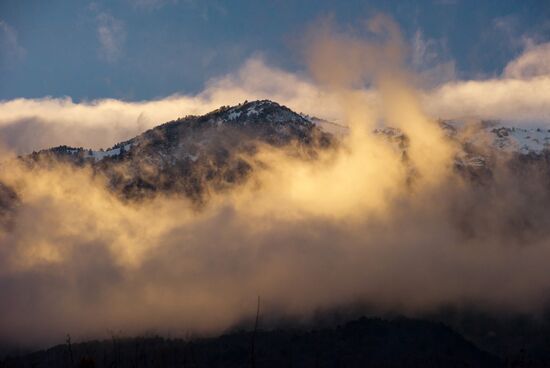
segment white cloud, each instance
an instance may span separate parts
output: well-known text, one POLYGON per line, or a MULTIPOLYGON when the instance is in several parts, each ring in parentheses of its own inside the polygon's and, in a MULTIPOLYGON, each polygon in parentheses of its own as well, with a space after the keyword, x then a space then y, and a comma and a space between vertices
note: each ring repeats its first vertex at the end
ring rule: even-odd
POLYGON ((550 76, 550 42, 537 45, 528 45, 525 52, 507 65, 504 70, 504 76, 508 78, 523 79, 541 76, 550 76))
POLYGON ((206 87, 201 93, 194 95, 175 95, 157 100, 130 102, 113 99, 106 99, 74 103, 71 98, 16 99, 8 101, 0 101, 0 140, 11 149, 21 153, 63 144, 96 148, 107 147, 136 135, 147 129, 167 121, 190 114, 203 114, 221 106, 236 104, 245 100, 264 99, 272 99, 301 112, 325 116, 337 121, 340 115, 336 102, 305 78, 267 65, 261 58, 251 58, 236 72, 209 81, 206 87))
POLYGON ((529 80, 511 79, 494 79, 479 81, 462 81, 448 83, 429 93, 425 93, 423 100, 428 111, 433 115, 440 118, 457 119, 470 118, 499 120, 516 125, 532 125, 550 127, 550 77, 540 77, 529 80))
POLYGON ((431 114, 444 118, 469 118, 494 119, 519 125, 532 125, 550 127, 550 43, 536 45, 529 45, 523 53, 507 64, 501 77, 483 80, 455 81, 441 85, 439 88, 424 94, 425 105, 431 114))
POLYGON ((97 30, 100 47, 100 57, 107 62, 116 62, 122 55, 122 47, 126 37, 126 33, 124 23, 110 14, 105 12, 97 14, 97 19, 98 25, 97 30))
MULTIPOLYGON (((147 129, 167 121, 190 114, 202 114, 224 105, 233 105, 245 100, 272 99, 287 106, 296 111, 314 115, 338 122, 345 120, 338 99, 306 77, 268 65, 262 58, 255 57, 250 59, 237 71, 209 81, 203 91, 195 95, 175 95, 156 100, 131 102, 112 99, 106 99, 76 103, 69 98, 18 99, 0 102, 0 140, 11 149, 22 153, 62 144, 95 148, 108 147, 118 142, 132 137, 147 129)), ((427 113, 435 118, 453 119, 470 118, 501 120, 514 125, 534 125, 550 128, 550 74, 521 79, 520 77, 529 76, 526 60, 540 60, 543 64, 536 64, 537 74, 543 73, 545 59, 532 57, 548 49, 547 45, 531 48, 510 63, 502 77, 493 79, 460 81, 455 80, 443 83, 432 89, 420 91, 419 96, 427 113)), ((375 91, 361 90, 362 97, 376 108, 377 97, 375 91)))

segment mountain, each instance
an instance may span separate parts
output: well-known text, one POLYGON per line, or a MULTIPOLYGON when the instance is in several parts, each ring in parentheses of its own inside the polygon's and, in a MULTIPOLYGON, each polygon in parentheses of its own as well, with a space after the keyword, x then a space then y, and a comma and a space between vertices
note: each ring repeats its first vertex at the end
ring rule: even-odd
MULTIPOLYGON (((456 148, 454 163, 455 170, 465 178, 476 184, 487 184, 491 182, 495 169, 500 166, 510 169, 519 175, 534 171, 540 174, 550 176, 550 130, 538 128, 529 128, 507 127, 495 121, 486 121, 468 122, 445 120, 439 120, 439 125, 448 142, 456 148)), ((409 137, 399 129, 391 127, 375 128, 374 133, 386 138, 406 155, 409 144, 409 137)))
POLYGON ((178 339, 146 338, 120 339, 113 337, 112 341, 95 341, 78 344, 56 346, 47 350, 5 359, 3 367, 61 367, 68 366, 93 367, 221 367, 225 368, 254 366, 267 368, 294 367, 479 367, 487 368, 504 366, 498 358, 481 350, 445 325, 422 320, 404 319, 387 320, 364 317, 339 326, 316 329, 291 329, 250 332, 235 332, 215 338, 201 338, 187 341, 178 339))
MULTIPOLYGON (((506 127, 494 121, 480 121, 467 124, 460 121, 440 120, 439 125, 446 137, 459 145, 460 149, 457 158, 457 164, 461 165, 480 166, 483 159, 478 158, 460 162, 461 155, 486 154, 540 156, 550 149, 550 130, 538 128, 526 128, 506 127)), ((376 134, 383 135, 401 144, 408 140, 406 136, 400 129, 390 127, 374 129, 376 134)))
POLYGON ((506 127, 501 125, 497 122, 485 121, 480 124, 478 132, 469 139, 468 143, 474 145, 485 145, 502 152, 515 153, 526 155, 540 155, 550 148, 550 130, 538 128, 526 128, 506 127))
POLYGON ((133 199, 146 197, 158 192, 169 193, 181 193, 198 202, 206 201, 210 191, 222 191, 246 180, 251 173, 255 155, 260 145, 267 145, 287 149, 293 154, 306 158, 315 156, 316 150, 330 147, 334 142, 333 137, 320 129, 310 120, 277 103, 267 100, 242 103, 234 107, 224 106, 203 116, 188 116, 163 124, 127 141, 119 143, 109 149, 96 151, 87 149, 62 146, 41 151, 24 158, 30 164, 48 163, 52 160, 69 162, 78 165, 91 165, 94 170, 107 176, 110 185, 116 193, 120 193, 123 197, 133 199))
MULTIPOLYGON (((212 192, 221 192, 243 183, 250 177, 254 167, 263 166, 258 161, 256 155, 260 146, 265 145, 285 150, 289 154, 307 159, 314 159, 320 150, 325 150, 337 146, 339 140, 350 133, 347 127, 325 120, 297 113, 275 102, 267 100, 259 100, 232 106, 224 106, 203 116, 188 116, 157 126, 136 137, 105 150, 98 150, 61 146, 35 152, 21 159, 31 165, 46 165, 53 162, 64 162, 80 166, 91 166, 94 172, 105 176, 111 189, 123 199, 138 200, 150 197, 159 193, 185 195, 199 205, 207 201, 212 192)), ((459 148, 453 163, 457 172, 476 183, 485 183, 491 180, 494 168, 501 161, 519 171, 532 169, 546 172, 550 162, 550 130, 504 127, 496 122, 482 121, 474 124, 455 121, 440 121, 439 125, 449 141, 459 148)), ((375 134, 387 139, 406 155, 410 139, 401 130, 390 127, 382 127, 374 130, 375 134)), ((7 188, 0 193, 7 202, 13 201, 13 194, 6 192, 7 188)))

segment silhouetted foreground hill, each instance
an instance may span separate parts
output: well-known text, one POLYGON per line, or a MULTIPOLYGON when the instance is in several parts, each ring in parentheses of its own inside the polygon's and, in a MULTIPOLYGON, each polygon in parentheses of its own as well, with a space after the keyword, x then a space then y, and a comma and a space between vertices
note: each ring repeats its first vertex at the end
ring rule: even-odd
POLYGON ((501 367, 499 359, 481 350, 444 325, 420 320, 400 319, 392 321, 362 318, 338 327, 307 331, 301 330, 287 330, 259 331, 254 339, 254 332, 237 332, 219 337, 186 341, 179 339, 148 338, 116 339, 109 341, 96 341, 70 345, 60 345, 47 350, 19 357, 6 358, 0 367, 204 367, 221 367, 225 368, 240 367, 276 368, 287 367, 478 367, 501 367), (252 341, 256 345, 252 354, 252 341))

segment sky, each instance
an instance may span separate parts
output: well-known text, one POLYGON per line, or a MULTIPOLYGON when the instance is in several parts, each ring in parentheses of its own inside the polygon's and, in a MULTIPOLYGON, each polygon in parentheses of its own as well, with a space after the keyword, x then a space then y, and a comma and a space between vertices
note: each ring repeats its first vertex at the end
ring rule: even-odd
POLYGON ((517 57, 528 47, 550 41, 550 4, 545 0, 511 1, 436 0, 414 1, 354 1, 337 2, 326 0, 304 1, 272 0, 267 1, 247 0, 224 1, 214 0, 115 0, 109 1, 71 0, 0 0, 0 101, 18 98, 69 97, 75 102, 106 98, 134 101, 157 99, 176 94, 194 94, 204 89, 209 81, 237 70, 249 59, 260 57, 269 65, 299 74, 305 71, 301 50, 303 34, 320 19, 330 17, 343 27, 357 27, 375 14, 384 13, 396 20, 411 48, 410 61, 413 68, 426 69, 438 65, 436 80, 493 78, 502 74, 509 61, 517 57))

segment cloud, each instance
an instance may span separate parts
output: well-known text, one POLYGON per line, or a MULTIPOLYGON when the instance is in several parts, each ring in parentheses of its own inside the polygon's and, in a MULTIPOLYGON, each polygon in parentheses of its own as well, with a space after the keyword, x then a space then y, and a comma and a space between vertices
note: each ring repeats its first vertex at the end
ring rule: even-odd
POLYGON ((496 79, 481 81, 465 81, 448 83, 429 93, 424 94, 423 98, 426 108, 432 115, 449 119, 479 119, 500 120, 508 125, 550 127, 550 77, 540 77, 530 80, 506 79, 496 79))
POLYGON ((98 28, 97 26, 97 32, 100 45, 100 58, 110 63, 118 61, 122 55, 122 49, 126 36, 125 26, 122 21, 105 12, 102 12, 97 15, 98 28))
POLYGON ((415 72, 418 79, 424 86, 435 86, 456 79, 455 62, 448 57, 448 52, 445 40, 442 39, 438 40, 426 38, 421 30, 417 29, 411 41, 411 61, 412 67, 415 72))
MULTIPOLYGON (((186 113, 202 113, 220 105, 247 99, 269 97, 302 111, 336 116, 352 130, 337 149, 320 153, 316 160, 302 160, 284 150, 260 147, 252 163, 255 169, 251 181, 229 193, 215 195, 200 212, 183 197, 159 197, 140 203, 123 202, 106 187, 105 179, 86 168, 74 168, 62 164, 32 169, 16 160, 3 163, 0 182, 16 189, 20 202, 13 216, 11 229, 0 231, 0 340, 28 343, 53 343, 69 333, 78 338, 102 336, 107 330, 121 330, 129 335, 151 330, 176 334, 220 332, 254 315, 257 294, 262 296, 264 318, 288 317, 307 318, 318 312, 361 301, 376 310, 413 314, 446 305, 475 305, 485 309, 536 312, 547 305, 550 282, 547 276, 550 230, 548 183, 535 163, 524 165, 525 175, 516 175, 508 162, 497 162, 494 172, 495 181, 488 186, 472 185, 451 168, 455 146, 443 137, 432 116, 425 114, 427 97, 434 96, 432 110, 448 104, 456 112, 471 107, 484 114, 500 114, 495 101, 507 101, 503 95, 518 87, 508 80, 480 81, 448 83, 433 92, 417 93, 404 66, 403 40, 395 23, 383 16, 370 22, 374 40, 343 33, 326 23, 309 37, 308 61, 311 77, 296 75, 267 65, 259 59, 251 59, 235 73, 209 82, 203 92, 194 96, 176 96, 156 101, 132 102, 109 100, 75 103, 69 99, 13 100, 0 103, 0 133, 15 150, 34 134, 47 136, 39 145, 60 139, 105 142, 186 113), (411 139, 406 165, 400 152, 371 131, 381 119, 404 130, 411 139), (479 100, 477 87, 488 88, 502 82, 503 89, 493 101, 479 100), (445 100, 445 90, 462 98, 445 100), (411 166, 417 174, 410 180, 411 166)), ((510 99, 507 112, 522 118, 517 101, 510 99)), ((514 81, 530 86, 541 78, 514 81)))
POLYGON ((26 54, 26 50, 19 44, 16 30, 6 22, 0 19, 0 60, 4 60, 4 62, 17 62, 24 58, 26 54))
POLYGON ((128 139, 156 125, 187 115, 197 115, 206 113, 222 105, 236 104, 245 100, 269 98, 287 105, 296 110, 337 119, 340 115, 339 108, 328 93, 319 91, 311 81, 296 75, 268 65, 260 58, 252 58, 234 73, 209 81, 205 89, 197 95, 176 95, 157 100, 136 102, 129 102, 112 99, 106 99, 76 103, 69 98, 16 99, 7 101, 0 101, 0 142, 17 153, 25 153, 62 144, 95 148, 106 148, 120 141, 128 139))
MULTIPOLYGON (((277 101, 297 111, 342 123, 346 120, 346 112, 331 89, 321 88, 312 76, 292 73, 270 65, 261 57, 256 56, 249 59, 236 71, 208 81, 203 91, 195 95, 175 95, 156 100, 131 102, 112 99, 105 99, 75 103, 69 98, 18 99, 0 102, 0 142, 20 154, 63 144, 96 148, 105 148, 132 137, 153 126, 190 114, 203 114, 223 105, 233 105, 245 100, 270 99, 277 101)), ((523 77, 526 72, 519 72, 519 65, 525 65, 521 60, 532 59, 530 55, 535 49, 538 56, 547 46, 543 45, 528 50, 508 64, 507 71, 499 78, 480 80, 452 80, 418 92, 424 111, 434 118, 457 119, 497 119, 512 125, 533 125, 550 128, 550 75, 542 75, 545 58, 540 59, 542 64, 537 64, 538 75, 530 78, 511 78, 510 72, 523 77)), ((380 106, 379 92, 364 86, 353 93, 361 96, 374 110, 380 106)))
POLYGON ((550 43, 543 43, 545 44, 529 45, 523 53, 519 57, 507 64, 504 70, 504 77, 516 79, 528 79, 541 76, 550 76, 550 43))
POLYGON ((550 127, 550 62, 550 44, 530 45, 522 54, 507 64, 501 77, 483 80, 452 81, 424 94, 424 99, 426 107, 431 114, 444 118, 460 119, 465 118, 492 119, 518 125, 535 125, 545 127, 550 127))

